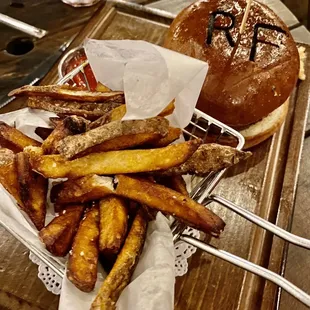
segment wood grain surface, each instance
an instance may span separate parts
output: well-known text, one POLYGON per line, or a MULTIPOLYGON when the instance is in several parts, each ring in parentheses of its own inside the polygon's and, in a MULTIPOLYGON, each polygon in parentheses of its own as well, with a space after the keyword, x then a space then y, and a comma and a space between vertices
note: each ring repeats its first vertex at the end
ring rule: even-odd
MULTIPOLYGON (((293 209, 300 152, 302 142, 307 106, 305 95, 309 87, 308 83, 301 83, 291 99, 290 112, 285 124, 275 136, 254 149, 252 157, 244 164, 231 169, 220 183, 215 192, 223 196, 271 221, 277 221, 282 226, 288 225, 293 209)), ((240 269, 202 252, 198 251, 189 261, 189 271, 187 275, 177 279, 176 290, 175 309, 272 309, 275 304, 276 289, 259 278, 247 273, 240 269)), ((36 276, 36 267, 28 259, 28 251, 11 237, 7 232, 3 232, 0 239, 0 309, 15 309, 18 303, 18 309, 57 309, 58 298, 45 290, 43 285, 36 276)), ((81 31, 71 47, 79 45, 87 37, 102 39, 133 39, 146 40, 160 45, 171 20, 144 13, 122 8, 117 8, 107 4, 103 9, 98 10, 89 23, 81 31)), ((277 239, 235 214, 217 205, 212 205, 212 209, 226 220, 227 226, 221 240, 211 240, 212 244, 257 263, 274 268, 281 268, 283 248, 283 243, 276 244, 277 239), (270 251, 273 257, 269 263, 270 251)), ((42 83, 54 83, 57 78, 56 65, 42 83)), ((0 112, 4 112, 24 106, 24 100, 19 99, 0 112)))
POLYGON ((63 43, 73 38, 79 31, 82 25, 86 23, 98 7, 98 5, 90 8, 75 9, 70 6, 60 3, 60 0, 38 0, 34 1, 30 0, 24 0, 24 8, 15 8, 10 6, 11 0, 0 0, 0 12, 7 15, 48 31, 48 35, 41 39, 32 38, 28 35, 0 23, 0 31, 1 35, 0 42, 0 98, 9 92, 8 90, 13 89, 17 86, 21 79, 26 76, 39 66, 41 62, 45 60, 52 52, 57 50, 63 43), (6 50, 7 44, 14 39, 19 38, 24 38, 27 37, 34 42, 34 46, 33 50, 26 54, 19 56, 9 54, 6 50))
MULTIPOLYGON (((310 145, 310 139, 306 139, 304 143, 303 153, 302 154, 301 167, 298 184, 295 203, 295 208, 291 232, 310 239, 309 220, 308 215, 310 211, 310 197, 309 193, 310 183, 310 163, 309 159, 310 145)), ((310 260, 310 252, 296 246, 290 245, 288 251, 288 253, 285 273, 285 277, 304 290, 310 293, 310 274, 309 270, 310 260)), ((306 310, 307 308, 288 294, 283 291, 280 306, 280 310, 292 310, 290 309, 306 310)))

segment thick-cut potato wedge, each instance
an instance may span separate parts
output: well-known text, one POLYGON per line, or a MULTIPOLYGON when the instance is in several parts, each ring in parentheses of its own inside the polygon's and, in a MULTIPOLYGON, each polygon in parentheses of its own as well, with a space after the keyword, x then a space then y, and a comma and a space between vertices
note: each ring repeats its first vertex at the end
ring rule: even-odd
POLYGON ((115 196, 104 197, 99 203, 100 217, 100 228, 99 245, 99 249, 102 255, 109 260, 114 256, 119 253, 125 239, 127 231, 128 214, 127 205, 126 201, 123 198, 115 196))
POLYGON ((116 262, 99 290, 98 294, 91 306, 91 310, 109 310, 116 309, 116 303, 122 291, 129 283, 143 248, 147 229, 147 221, 143 209, 139 209, 135 217, 130 230, 123 247, 117 258, 116 262))
POLYGON ((90 124, 89 128, 92 129, 99 127, 114 121, 121 120, 124 116, 126 113, 126 105, 121 105, 108 112, 90 124))
POLYGON ((157 183, 161 184, 178 192, 182 194, 183 195, 188 196, 188 193, 185 181, 181 175, 173 175, 175 176, 170 176, 160 177, 156 179, 157 183))
POLYGON ((122 136, 109 140, 97 145, 87 149, 86 151, 78 155, 78 157, 84 156, 88 154, 101 152, 105 152, 114 150, 118 150, 136 147, 142 145, 146 144, 151 143, 160 139, 162 135, 155 133, 140 133, 142 134, 137 134, 122 136))
POLYGON ((151 143, 150 144, 151 147, 156 148, 166 147, 167 146, 179 138, 182 132, 181 128, 169 127, 168 132, 168 134, 164 137, 151 143))
POLYGON ((98 82, 96 87, 96 91, 99 92, 111 92, 112 90, 106 86, 99 82, 98 82))
POLYGON ((194 174, 200 176, 207 176, 211 172, 216 172, 234 165, 243 160, 247 159, 252 154, 249 152, 240 151, 235 148, 228 146, 224 146, 217 144, 202 144, 194 154, 184 163, 179 166, 176 166, 162 172, 163 175, 173 175, 190 174, 194 174))
POLYGON ((57 154, 56 145, 59 141, 66 137, 70 135, 79 134, 85 132, 89 121, 81 117, 75 116, 69 116, 65 118, 65 119, 58 123, 56 127, 46 140, 42 143, 42 147, 44 154, 57 154))
POLYGON ((35 133, 43 140, 46 140, 52 132, 53 130, 52 128, 38 127, 35 129, 35 133))
POLYGON ((11 194, 20 206, 21 207, 23 207, 23 203, 21 199, 19 188, 17 173, 17 170, 15 158, 15 154, 11 150, 2 148, 4 149, 0 149, 0 182, 5 189, 11 194))
POLYGON ((225 224, 221 218, 205 207, 199 204, 190 198, 164 186, 151 182, 142 178, 119 175, 117 178, 118 184, 115 193, 126 198, 137 201, 150 207, 171 215, 181 220, 190 226, 210 234, 216 237, 218 237, 221 232, 224 228, 225 224))
POLYGON ((139 150, 132 150, 114 151, 103 153, 95 153, 70 161, 66 160, 62 155, 39 155, 41 148, 26 148, 26 152, 30 154, 31 164, 33 169, 48 178, 61 178, 65 177, 72 178, 76 178, 92 174, 105 175, 121 174, 147 172, 162 170, 166 170, 172 167, 180 165, 188 159, 195 151, 201 143, 201 140, 197 139, 186 142, 157 149, 139 150))
POLYGON ((8 143, 5 145, 0 143, 3 147, 7 147, 11 149, 9 146, 11 145, 13 146, 12 150, 15 152, 16 151, 20 152, 21 151, 27 146, 39 146, 42 144, 41 143, 25 135, 20 131, 8 125, 4 122, 0 121, 0 141, 5 140, 3 141, 8 143))
POLYGON ((79 289, 85 292, 89 292, 93 290, 97 279, 97 270, 99 251, 98 245, 99 233, 99 211, 97 206, 90 209, 80 223, 78 230, 74 238, 73 245, 69 255, 67 270, 67 278, 79 289))
POLYGON ((57 116, 58 117, 50 117, 49 120, 51 124, 55 129, 57 125, 64 119, 65 119, 65 117, 61 117, 57 116))
MULTIPOLYGON (((93 129, 111 122, 115 121, 120 120, 125 116, 126 112, 126 105, 122 105, 118 107, 117 107, 104 115, 95 121, 90 124, 90 129, 93 129)), ((174 104, 175 100, 173 100, 173 101, 169 103, 167 107, 158 115, 162 117, 167 116, 173 113, 175 106, 174 104)))
POLYGON ((39 156, 40 156, 44 154, 43 151, 44 150, 40 147, 27 146, 29 147, 25 147, 24 152, 25 153, 29 155, 31 160, 32 157, 39 156))
POLYGON ((164 137, 168 132, 169 122, 164 118, 160 117, 150 118, 151 119, 141 120, 115 121, 110 123, 88 131, 82 134, 71 136, 69 136, 58 142, 57 147, 58 152, 67 158, 71 158, 80 153, 92 147, 119 137, 138 134, 158 134, 164 137))
POLYGON ((60 114, 64 116, 73 115, 80 116, 90 120, 95 120, 102 116, 111 110, 123 104, 122 103, 116 102, 95 103, 71 101, 67 101, 55 99, 48 97, 44 97, 34 96, 28 98, 27 103, 28 107, 35 109, 40 109, 60 114))
POLYGON ((21 198, 23 203, 22 208, 27 214, 34 224, 39 231, 44 227, 45 222, 46 208, 46 199, 48 187, 48 180, 36 173, 32 171, 29 160, 28 154, 22 152, 17 154, 16 155, 16 161, 18 177, 18 181, 21 198))
POLYGON ((100 199, 108 195, 113 194, 113 189, 112 178, 102 176, 94 175, 90 175, 77 179, 70 179, 62 183, 60 183, 54 186, 51 191, 51 202, 58 204, 64 204, 81 202, 82 203, 89 201, 100 199))
POLYGON ((56 256, 65 256, 69 251, 72 244, 73 239, 78 227, 84 211, 84 205, 80 204, 76 204, 68 207, 63 210, 60 215, 55 217, 50 223, 39 232, 39 237, 41 241, 45 244, 47 250, 51 253, 56 256))
POLYGON ((52 85, 36 86, 26 85, 11 91, 7 96, 41 96, 64 100, 72 100, 84 102, 117 102, 124 103, 124 92, 95 92, 86 90, 81 88, 64 85, 52 85))
POLYGON ((4 139, 0 136, 0 149, 8 149, 14 152, 15 154, 21 151, 21 149, 22 148, 18 147, 12 143, 11 143, 8 141, 4 139))

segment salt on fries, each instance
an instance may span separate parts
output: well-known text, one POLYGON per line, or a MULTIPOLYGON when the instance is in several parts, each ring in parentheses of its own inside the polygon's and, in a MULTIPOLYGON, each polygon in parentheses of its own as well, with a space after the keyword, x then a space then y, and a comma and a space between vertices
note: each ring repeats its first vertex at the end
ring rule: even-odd
POLYGON ((47 86, 25 86, 10 93, 15 96, 28 96, 29 107, 58 113, 58 117, 50 119, 53 129, 40 127, 36 130, 44 140, 42 144, 26 136, 16 129, 2 122, 0 127, 0 182, 4 187, 16 200, 21 209, 25 211, 39 231, 39 238, 53 255, 65 256, 69 253, 67 277, 76 287, 85 292, 93 291, 97 277, 97 268, 100 255, 104 266, 110 270, 90 309, 115 309, 115 305, 122 291, 128 284, 143 248, 148 222, 159 211, 175 217, 186 224, 218 238, 225 225, 222 219, 208 209, 189 198, 182 175, 187 174, 204 175, 230 166, 248 157, 249 153, 238 151, 233 148, 216 144, 205 144, 199 139, 173 144, 181 135, 181 130, 171 126, 165 116, 170 115, 175 107, 173 101, 156 117, 143 120, 121 121, 126 112, 123 92, 113 92, 103 85, 98 84, 95 92, 79 88, 53 85, 47 86), (48 178, 68 178, 54 183, 50 197, 58 214, 45 228, 46 196, 48 178))

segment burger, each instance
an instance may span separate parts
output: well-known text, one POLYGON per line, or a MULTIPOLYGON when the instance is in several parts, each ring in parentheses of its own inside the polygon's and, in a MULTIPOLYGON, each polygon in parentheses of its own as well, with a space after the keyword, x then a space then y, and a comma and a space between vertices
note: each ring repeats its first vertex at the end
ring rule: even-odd
POLYGON ((285 119, 288 111, 288 100, 297 82, 299 70, 299 52, 286 24, 270 9, 265 5, 253 0, 245 26, 244 31, 240 31, 247 4, 246 0, 201 0, 184 9, 174 20, 168 32, 164 43, 164 47, 207 62, 209 67, 196 107, 200 110, 241 132, 245 138, 246 142, 245 149, 254 146, 265 140, 278 130, 285 119))

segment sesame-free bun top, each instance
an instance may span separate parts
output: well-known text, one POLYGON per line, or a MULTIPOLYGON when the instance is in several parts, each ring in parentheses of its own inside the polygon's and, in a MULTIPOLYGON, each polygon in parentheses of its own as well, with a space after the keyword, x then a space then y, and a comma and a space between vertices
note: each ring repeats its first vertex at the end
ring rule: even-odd
POLYGON ((260 120, 284 103, 291 93, 297 81, 299 69, 299 57, 297 48, 288 28, 274 12, 266 6, 253 0, 244 32, 239 36, 239 31, 246 5, 246 0, 205 0, 196 2, 185 9, 177 16, 171 25, 165 40, 164 47, 207 62, 210 67, 198 100, 197 108, 223 122, 236 128, 246 126, 260 120), (255 30, 259 41, 255 42, 255 30), (217 28, 231 28, 224 31, 217 28))

